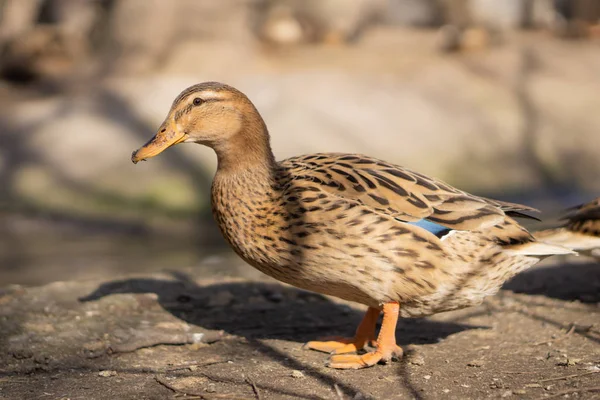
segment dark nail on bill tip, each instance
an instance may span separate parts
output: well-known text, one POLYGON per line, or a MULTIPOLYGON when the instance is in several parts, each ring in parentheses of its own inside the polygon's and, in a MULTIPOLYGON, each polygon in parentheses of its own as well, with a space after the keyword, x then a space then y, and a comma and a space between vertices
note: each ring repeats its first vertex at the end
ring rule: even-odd
POLYGON ((137 155, 138 150, 134 150, 132 153, 131 157, 131 161, 135 164, 136 164, 140 161, 146 161, 145 159, 137 160, 135 159, 136 153, 137 155))

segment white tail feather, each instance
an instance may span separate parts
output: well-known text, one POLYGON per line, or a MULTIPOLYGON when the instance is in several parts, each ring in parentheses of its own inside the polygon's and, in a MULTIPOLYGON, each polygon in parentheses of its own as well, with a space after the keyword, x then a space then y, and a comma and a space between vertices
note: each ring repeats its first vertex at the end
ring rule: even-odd
POLYGON ((538 240, 562 246, 576 250, 591 250, 596 248, 600 248, 600 237, 599 237, 563 230, 557 231, 550 231, 547 235, 544 231, 538 238, 538 240))
POLYGON ((507 248, 503 252, 514 255, 539 256, 564 255, 570 254, 573 255, 578 255, 578 253, 566 247, 561 246, 538 241, 532 242, 507 248))

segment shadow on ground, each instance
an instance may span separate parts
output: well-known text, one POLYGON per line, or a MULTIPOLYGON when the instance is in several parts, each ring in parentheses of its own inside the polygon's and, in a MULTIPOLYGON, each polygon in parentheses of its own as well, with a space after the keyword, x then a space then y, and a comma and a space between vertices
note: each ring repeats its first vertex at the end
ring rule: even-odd
MULTIPOLYGON (((181 273, 175 273, 177 280, 150 279, 130 279, 108 282, 101 285, 92 293, 80 299, 84 302, 97 300, 103 297, 120 293, 155 293, 161 306, 171 314, 189 323, 208 329, 219 329, 231 334, 245 337, 249 339, 280 339, 301 342, 312 340, 319 336, 340 335, 351 336, 362 317, 362 312, 343 304, 335 303, 320 295, 277 284, 252 282, 229 283, 200 286, 181 273)), ((479 328, 474 326, 442 322, 435 322, 422 319, 403 319, 398 325, 400 345, 435 343, 448 336, 468 329, 479 328)))
MULTIPOLYGON (((79 299, 83 302, 95 301, 114 294, 156 293, 158 302, 167 312, 191 324, 210 330, 223 330, 229 334, 245 338, 248 347, 236 345, 235 355, 247 358, 256 357, 256 351, 266 360, 273 360, 283 367, 292 370, 297 370, 329 387, 335 386, 344 393, 352 396, 360 391, 357 386, 336 375, 332 369, 325 372, 306 363, 308 354, 299 359, 292 357, 273 342, 262 339, 286 340, 300 343, 320 337, 334 335, 351 336, 362 317, 362 311, 330 300, 327 297, 274 283, 250 282, 230 282, 200 286, 187 276, 179 272, 172 272, 175 280, 146 278, 128 279, 103 283, 92 293, 79 299)), ((481 327, 459 323, 404 319, 400 321, 397 334, 400 345, 436 343, 455 333, 481 327)), ((411 382, 403 379, 403 384, 409 393, 417 393, 411 382)), ((404 376, 403 361, 399 366, 398 375, 404 376)), ((301 396, 308 399, 313 396, 301 396)))
POLYGON ((584 303, 596 303, 600 302, 600 263, 592 263, 577 264, 562 263, 558 265, 536 268, 530 270, 520 274, 510 281, 505 284, 503 288, 518 293, 541 295, 548 297, 564 300, 578 300, 584 303))

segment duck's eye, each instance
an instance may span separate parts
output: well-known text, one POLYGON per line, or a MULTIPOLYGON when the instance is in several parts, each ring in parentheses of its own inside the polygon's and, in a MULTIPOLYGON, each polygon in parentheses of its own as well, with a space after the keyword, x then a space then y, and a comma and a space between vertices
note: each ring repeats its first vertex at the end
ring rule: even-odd
POLYGON ((202 104, 203 102, 204 104, 204 100, 198 97, 195 97, 193 101, 193 105, 198 106, 202 104))

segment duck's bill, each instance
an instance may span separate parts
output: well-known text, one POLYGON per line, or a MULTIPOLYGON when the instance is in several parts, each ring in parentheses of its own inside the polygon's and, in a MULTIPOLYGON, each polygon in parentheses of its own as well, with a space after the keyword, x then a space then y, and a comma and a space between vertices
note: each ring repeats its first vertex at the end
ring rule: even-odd
POLYGON ((168 148, 185 140, 187 135, 183 133, 178 132, 178 130, 161 130, 151 140, 137 150, 132 153, 131 159, 134 164, 140 161, 142 161, 155 156, 159 154, 168 148))

